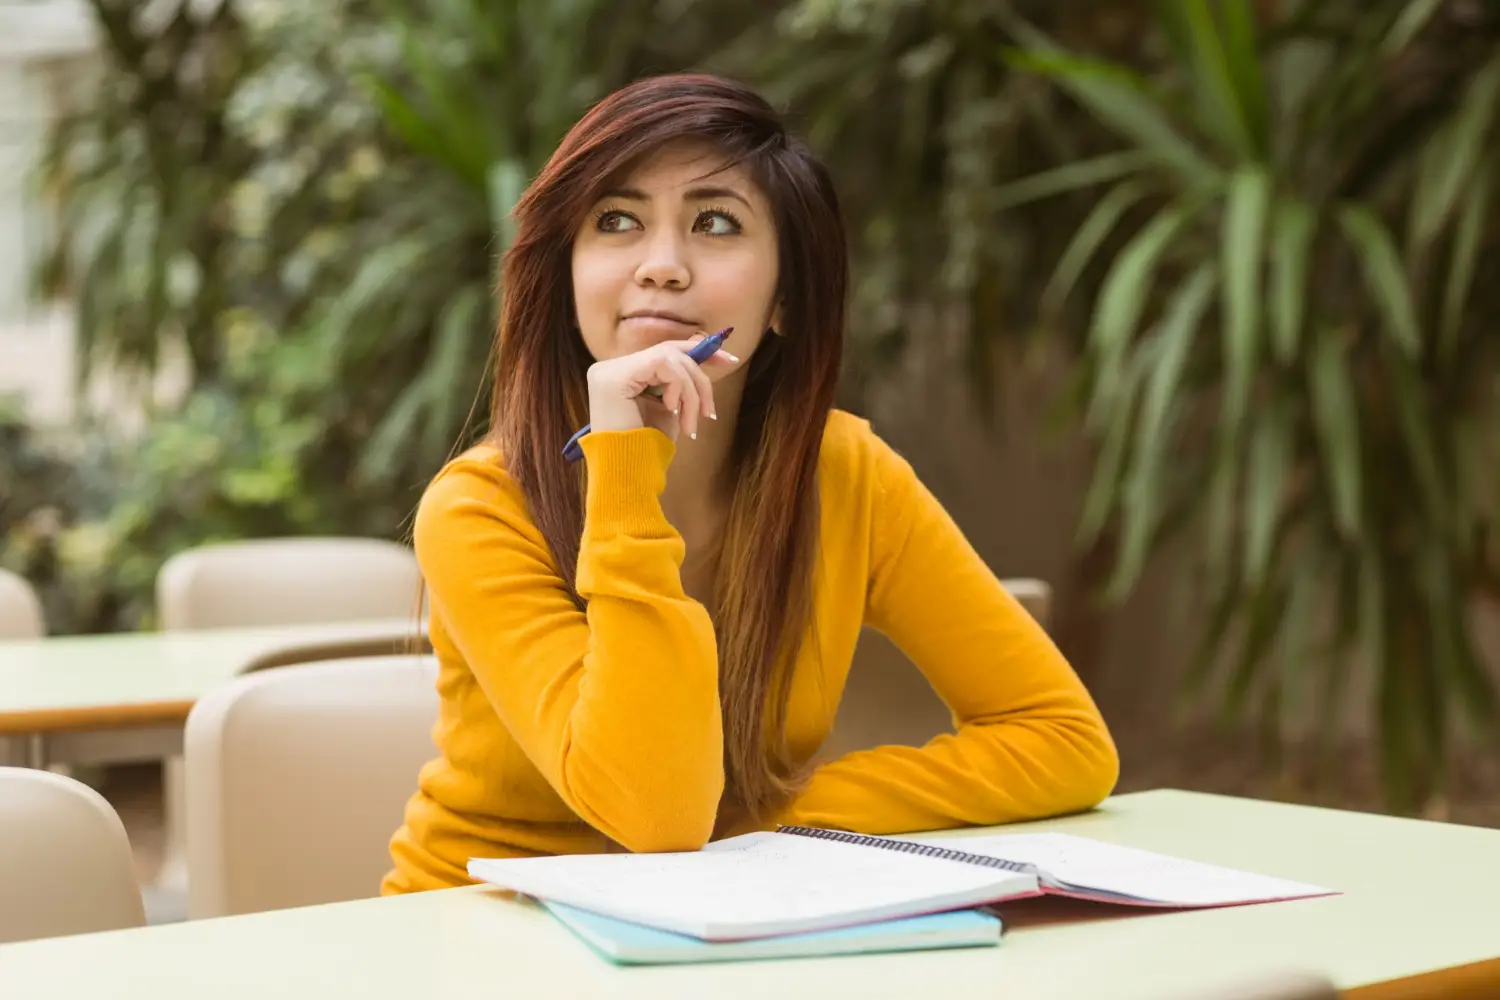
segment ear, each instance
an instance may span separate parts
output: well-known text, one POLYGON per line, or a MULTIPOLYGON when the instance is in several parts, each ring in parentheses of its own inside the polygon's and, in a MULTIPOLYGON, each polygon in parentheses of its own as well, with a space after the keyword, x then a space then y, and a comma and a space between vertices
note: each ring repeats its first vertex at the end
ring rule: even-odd
POLYGON ((769 329, 774 333, 780 334, 784 331, 782 302, 778 300, 768 324, 769 329))

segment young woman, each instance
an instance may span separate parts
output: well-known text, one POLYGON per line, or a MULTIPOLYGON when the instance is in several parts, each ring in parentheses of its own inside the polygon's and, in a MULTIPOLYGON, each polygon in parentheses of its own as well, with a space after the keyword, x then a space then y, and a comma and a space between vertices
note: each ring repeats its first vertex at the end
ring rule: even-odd
POLYGON ((905 461, 855 416, 832 410, 844 329, 847 255, 840 213, 828 173, 754 92, 716 77, 681 75, 647 79, 612 94, 577 123, 516 207, 517 235, 505 258, 493 426, 488 440, 451 461, 429 485, 416 516, 414 542, 430 596, 432 640, 440 665, 439 757, 424 768, 393 845, 384 893, 466 885, 469 858, 588 852, 695 850, 714 838, 790 822, 882 834, 1000 823, 1090 808, 1110 792, 1118 776, 1117 752, 1092 699, 1045 633, 1009 595, 905 461), (954 711, 958 730, 919 748, 888 745, 810 766, 832 724, 862 625, 891 636, 954 711), (732 334, 700 367, 687 354, 704 336, 732 326, 732 334), (577 462, 563 456, 571 436, 588 423, 577 462))

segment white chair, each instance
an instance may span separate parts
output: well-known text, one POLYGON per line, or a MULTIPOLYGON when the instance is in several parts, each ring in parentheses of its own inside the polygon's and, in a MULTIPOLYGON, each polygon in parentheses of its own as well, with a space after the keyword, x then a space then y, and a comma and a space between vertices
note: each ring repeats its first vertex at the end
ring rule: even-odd
POLYGON ((1053 598, 1051 585, 1041 579, 1025 578, 1014 578, 1001 581, 1004 587, 1038 623, 1044 629, 1050 628, 1051 609, 1053 598))
POLYGON ((141 926, 146 920, 126 832, 115 810, 98 792, 72 778, 36 769, 0 767, 0 943, 141 926))
MULTIPOLYGON (((176 553, 164 563, 156 579, 157 610, 162 629, 170 631, 263 626, 376 619, 416 619, 422 591, 420 571, 412 549, 395 542, 373 538, 312 536, 255 539, 206 545, 176 553)), ((165 759, 164 782, 168 831, 165 868, 151 894, 153 909, 163 919, 172 919, 182 911, 185 884, 190 878, 179 846, 185 839, 182 758, 170 756, 165 759)), ((302 662, 321 657, 290 652, 281 660, 302 662)))
POLYGON ((47 633, 41 603, 32 585, 24 578, 13 572, 0 568, 0 639, 22 639, 42 637, 47 633))
MULTIPOLYGON (((821 758, 833 759, 854 751, 890 744, 920 746, 939 734, 953 731, 952 714, 919 672, 893 643, 868 628, 861 637, 832 731, 820 751, 821 758)), ((1045 581, 1027 578, 1003 579, 1002 584, 1043 628, 1048 628, 1053 590, 1045 581)))
POLYGON ((157 577, 157 610, 164 630, 181 630, 368 619, 416 617, 421 593, 420 571, 411 548, 394 542, 368 538, 307 537, 259 539, 203 546, 175 554, 164 563, 157 577))
MULTIPOLYGON (((0 567, 0 640, 42 638, 46 632, 40 602, 31 584, 24 578, 0 567)), ((25 759, 24 741, 20 738, 0 735, 0 765, 25 759)))
POLYGON ((196 919, 375 896, 390 864, 388 846, 424 764, 437 755, 430 735, 437 718, 436 661, 427 655, 345 659, 276 668, 249 674, 199 700, 188 718, 185 739, 189 917, 196 919))

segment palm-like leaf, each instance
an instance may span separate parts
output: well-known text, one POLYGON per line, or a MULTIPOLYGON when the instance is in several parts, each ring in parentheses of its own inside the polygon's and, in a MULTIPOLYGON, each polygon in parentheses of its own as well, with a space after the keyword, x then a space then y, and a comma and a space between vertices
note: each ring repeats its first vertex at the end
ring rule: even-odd
POLYGON ((248 166, 248 151, 226 128, 227 97, 256 65, 233 4, 224 4, 205 19, 183 5, 163 18, 140 18, 129 0, 90 0, 109 59, 134 82, 132 88, 101 88, 93 105, 65 120, 54 130, 39 170, 42 181, 62 205, 56 239, 41 270, 45 291, 74 300, 80 315, 79 381, 86 382, 104 364, 130 371, 155 371, 163 342, 178 337, 186 348, 193 378, 208 381, 219 377, 222 359, 211 318, 225 304, 220 265, 229 238, 221 223, 230 194, 248 166), (200 73, 178 73, 162 69, 191 63, 203 67, 200 73))
MULTIPOLYGON (((1192 522, 1202 531, 1202 564, 1215 610, 1195 677, 1224 662, 1223 706, 1233 714, 1256 710, 1305 720, 1310 691, 1322 687, 1324 702, 1341 698, 1352 657, 1373 674, 1384 776, 1397 804, 1418 802, 1441 781, 1453 705, 1486 724, 1495 716, 1494 694, 1479 671, 1464 611, 1476 566, 1499 579, 1481 542, 1497 513, 1493 488, 1459 472, 1500 444, 1493 426, 1481 433, 1464 408, 1468 399, 1490 414, 1497 351, 1468 306, 1485 233, 1495 232, 1489 192, 1500 75, 1500 32, 1451 79, 1453 109, 1424 147, 1395 140, 1414 118, 1386 113, 1375 87, 1380 62, 1398 63, 1439 17, 1435 3, 1388 5, 1358 23, 1354 46, 1310 62, 1302 99, 1271 92, 1286 75, 1262 70, 1275 56, 1257 46, 1250 3, 1189 0, 1158 7, 1175 59, 1169 72, 1145 84, 1127 70, 1071 57, 1034 28, 1014 25, 1027 54, 1010 60, 1054 80, 1127 142, 1106 164, 1139 153, 1154 161, 1117 181, 1070 175, 1096 193, 1096 206, 1056 269, 1055 285, 1068 292, 1109 231, 1151 190, 1165 206, 1141 220, 1103 272, 1084 349, 1089 372, 1087 425, 1104 437, 1081 528, 1091 538, 1113 519, 1120 537, 1111 596, 1126 594, 1157 545, 1192 522), (1301 146, 1272 149, 1273 134, 1299 134, 1301 146), (1192 510, 1198 516, 1160 523, 1162 510, 1192 510), (1353 600, 1328 600, 1353 587, 1353 600)), ((1056 196, 1067 175, 1055 170, 1007 188, 1001 200, 1056 196)), ((1303 47, 1333 44, 1287 32, 1303 47)))

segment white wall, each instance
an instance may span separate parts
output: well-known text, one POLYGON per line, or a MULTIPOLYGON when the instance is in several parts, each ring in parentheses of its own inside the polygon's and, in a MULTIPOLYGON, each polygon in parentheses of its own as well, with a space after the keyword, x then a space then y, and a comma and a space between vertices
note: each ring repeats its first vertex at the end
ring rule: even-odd
POLYGON ((72 412, 72 325, 66 309, 38 302, 29 292, 30 274, 45 241, 49 210, 36 193, 31 170, 42 148, 48 123, 57 112, 57 82, 91 47, 92 24, 81 0, 0 0, 0 395, 18 394, 34 420, 46 423, 63 423, 72 412))

